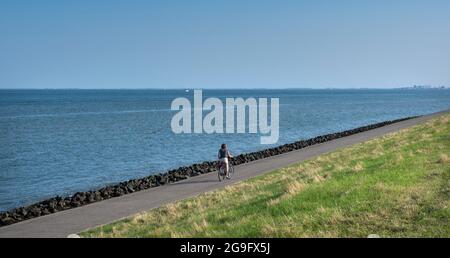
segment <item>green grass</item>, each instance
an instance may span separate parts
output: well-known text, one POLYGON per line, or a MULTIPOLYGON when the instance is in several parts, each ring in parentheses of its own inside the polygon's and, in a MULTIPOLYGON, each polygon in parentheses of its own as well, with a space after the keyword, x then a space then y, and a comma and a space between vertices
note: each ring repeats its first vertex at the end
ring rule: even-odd
POLYGON ((373 140, 335 151, 301 163, 273 171, 271 173, 189 199, 169 204, 109 225, 103 226, 81 233, 81 237, 366 237, 370 234, 377 234, 383 237, 450 237, 449 219, 450 215, 450 115, 447 114, 423 124, 373 140))

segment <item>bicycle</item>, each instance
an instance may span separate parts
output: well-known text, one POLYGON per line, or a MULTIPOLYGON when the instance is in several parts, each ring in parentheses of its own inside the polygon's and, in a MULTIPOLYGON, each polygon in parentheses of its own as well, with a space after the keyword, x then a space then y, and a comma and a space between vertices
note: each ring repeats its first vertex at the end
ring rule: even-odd
POLYGON ((234 174, 234 168, 230 161, 228 164, 228 177, 226 176, 225 169, 225 163, 223 162, 219 162, 218 175, 219 181, 225 180, 225 178, 230 179, 231 179, 234 174))

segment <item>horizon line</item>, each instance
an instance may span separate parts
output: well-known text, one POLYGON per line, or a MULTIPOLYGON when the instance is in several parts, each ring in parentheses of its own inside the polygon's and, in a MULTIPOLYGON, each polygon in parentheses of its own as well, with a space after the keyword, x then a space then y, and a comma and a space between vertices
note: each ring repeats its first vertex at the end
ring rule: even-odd
POLYGON ((449 89, 450 87, 443 85, 439 86, 419 85, 412 85, 414 86, 390 87, 344 87, 322 87, 318 88, 304 87, 297 87, 275 88, 268 87, 250 88, 252 87, 244 88, 213 88, 191 87, 187 87, 183 88, 179 87, 173 88, 164 88, 160 87, 152 88, 0 88, 0 90, 352 90, 350 89, 359 90, 357 89, 366 90, 377 90, 400 89, 449 89))

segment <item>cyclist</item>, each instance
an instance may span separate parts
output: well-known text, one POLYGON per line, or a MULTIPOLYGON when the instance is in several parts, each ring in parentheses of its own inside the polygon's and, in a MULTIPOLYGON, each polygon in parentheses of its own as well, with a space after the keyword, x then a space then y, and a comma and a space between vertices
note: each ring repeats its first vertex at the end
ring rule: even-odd
POLYGON ((218 152, 218 158, 221 163, 225 166, 226 176, 228 178, 229 178, 229 174, 228 176, 229 170, 229 159, 233 157, 232 156, 229 151, 226 144, 225 143, 221 145, 221 147, 218 152))

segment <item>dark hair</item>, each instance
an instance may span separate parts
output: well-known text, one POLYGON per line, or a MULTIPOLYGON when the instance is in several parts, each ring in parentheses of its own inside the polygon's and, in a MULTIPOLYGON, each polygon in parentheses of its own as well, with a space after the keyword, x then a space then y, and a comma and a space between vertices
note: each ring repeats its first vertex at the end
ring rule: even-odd
POLYGON ((225 149, 226 148, 226 144, 224 142, 221 146, 222 149, 225 149))

